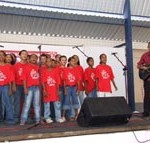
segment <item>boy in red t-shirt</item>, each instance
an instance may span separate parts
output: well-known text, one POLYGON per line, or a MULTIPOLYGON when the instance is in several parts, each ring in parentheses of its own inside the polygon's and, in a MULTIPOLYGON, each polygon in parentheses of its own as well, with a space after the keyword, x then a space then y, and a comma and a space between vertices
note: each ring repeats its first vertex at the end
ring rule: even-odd
POLYGON ((106 64, 107 60, 107 58, 106 54, 101 54, 100 57, 100 63, 96 68, 96 80, 97 96, 100 97, 107 97, 112 96, 111 81, 114 87, 116 91, 117 89, 117 87, 114 80, 114 75, 112 69, 109 65, 106 64))
POLYGON ((92 57, 88 57, 87 59, 87 63, 89 66, 89 67, 85 69, 84 75, 85 87, 85 93, 87 96, 88 97, 96 97, 97 96, 96 93, 96 77, 95 68, 93 68, 94 64, 94 61, 92 57))
POLYGON ((39 80, 39 65, 38 67, 37 62, 38 58, 37 55, 33 54, 30 57, 30 63, 28 63, 26 67, 24 72, 23 73, 21 78, 23 82, 24 88, 25 99, 21 116, 21 120, 20 125, 24 125, 26 122, 28 117, 28 113, 31 106, 31 102, 33 101, 33 103, 35 118, 36 123, 37 125, 40 121, 40 97, 39 80))
POLYGON ((10 65, 5 63, 5 57, 6 55, 4 51, 0 51, 0 121, 6 120, 5 121, 6 123, 11 124, 15 124, 14 120, 13 111, 13 107, 9 96, 10 96, 12 95, 8 95, 12 93, 11 90, 11 82, 15 80, 14 79, 10 65))
POLYGON ((70 59, 69 67, 68 67, 64 70, 63 77, 64 82, 65 96, 63 108, 63 118, 65 118, 66 109, 67 110, 71 110, 72 106, 74 108, 75 112, 75 119, 77 118, 78 114, 79 104, 77 96, 79 93, 78 89, 79 89, 80 84, 79 80, 80 82, 80 77, 78 73, 75 69, 75 59, 76 58, 72 57, 70 59))
POLYGON ((78 87, 79 89, 78 88, 79 94, 78 96, 79 98, 80 107, 83 103, 85 98, 84 89, 85 91, 84 86, 84 72, 83 68, 80 64, 79 57, 76 55, 71 56, 74 58, 75 58, 75 69, 78 73, 80 77, 80 81, 79 79, 80 84, 79 85, 81 86, 78 87))
POLYGON ((23 104, 25 96, 24 93, 23 82, 21 78, 22 77, 22 73, 23 73, 27 64, 27 62, 28 52, 25 50, 21 50, 19 53, 20 58, 20 62, 16 63, 13 68, 14 76, 15 76, 16 92, 14 94, 14 117, 16 122, 19 122, 20 120, 21 104, 22 102, 23 104))
POLYGON ((42 76, 43 93, 44 110, 44 117, 46 122, 48 123, 52 123, 53 121, 50 116, 51 116, 51 112, 50 109, 51 103, 49 102, 53 102, 55 113, 55 118, 56 122, 57 122, 61 123, 65 121, 61 117, 61 108, 60 110, 61 105, 59 95, 59 76, 57 68, 54 68, 54 62, 50 59, 48 60, 47 61, 47 67, 49 67, 45 71, 42 76))

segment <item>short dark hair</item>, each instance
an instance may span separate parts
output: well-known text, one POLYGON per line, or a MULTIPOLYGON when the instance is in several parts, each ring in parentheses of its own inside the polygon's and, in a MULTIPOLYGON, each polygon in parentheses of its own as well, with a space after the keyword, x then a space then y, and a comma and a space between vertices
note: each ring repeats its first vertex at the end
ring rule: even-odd
POLYGON ((39 56, 41 57, 46 57, 47 59, 47 54, 44 53, 39 56))
POLYGON ((27 50, 21 50, 19 53, 19 57, 22 53, 23 52, 27 52, 28 54, 27 50))
POLYGON ((32 54, 29 56, 30 60, 32 56, 36 56, 37 60, 38 58, 38 56, 36 54, 32 54))
POLYGON ((86 61, 87 63, 91 60, 93 60, 93 58, 92 57, 88 57, 86 61))
POLYGON ((6 55, 6 53, 2 50, 0 50, 0 53, 1 51, 4 55, 5 57, 6 55))
POLYGON ((68 58, 64 55, 63 55, 61 56, 60 56, 59 60, 60 62, 62 58, 66 58, 66 59, 68 58))

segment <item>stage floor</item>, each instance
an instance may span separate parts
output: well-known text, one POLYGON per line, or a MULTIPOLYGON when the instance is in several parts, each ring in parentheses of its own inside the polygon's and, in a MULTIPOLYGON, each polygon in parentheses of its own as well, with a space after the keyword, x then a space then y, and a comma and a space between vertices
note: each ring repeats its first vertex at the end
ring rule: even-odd
POLYGON ((78 122, 73 121, 62 123, 56 123, 40 125, 33 127, 33 125, 31 124, 26 124, 25 126, 15 125, 7 125, 3 123, 0 124, 0 142, 9 141, 29 140, 32 139, 52 138, 60 137, 75 136, 81 135, 96 134, 108 133, 121 132, 133 131, 142 130, 146 130, 150 128, 150 117, 149 119, 145 118, 142 117, 142 114, 138 113, 134 113, 130 119, 128 123, 124 124, 116 125, 108 125, 93 127, 81 127, 76 123, 78 122))

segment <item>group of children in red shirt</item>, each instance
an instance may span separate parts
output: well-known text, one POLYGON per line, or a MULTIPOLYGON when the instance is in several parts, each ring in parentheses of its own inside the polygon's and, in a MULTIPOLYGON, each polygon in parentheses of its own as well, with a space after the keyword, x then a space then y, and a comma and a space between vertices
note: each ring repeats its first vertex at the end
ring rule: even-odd
POLYGON ((56 55, 55 59, 51 59, 50 55, 43 54, 38 58, 36 54, 28 55, 27 50, 23 50, 19 52, 20 61, 15 64, 15 55, 11 54, 7 54, 3 51, 0 51, 0 121, 4 121, 9 124, 12 124, 20 122, 20 125, 25 125, 25 124, 30 116, 31 107, 33 106, 34 110, 34 117, 36 124, 39 124, 41 120, 41 117, 43 117, 46 123, 51 123, 55 120, 56 122, 61 123, 66 121, 66 119, 73 120, 77 120, 79 110, 84 101, 85 97, 104 97, 111 93, 111 86, 110 82, 112 82, 116 90, 117 90, 114 80, 114 76, 112 70, 110 66, 106 64, 107 60, 107 56, 104 54, 100 54, 100 64, 94 69, 94 61, 92 57, 87 57, 87 63, 89 67, 84 70, 80 63, 78 55, 74 55, 68 59, 68 65, 67 62, 67 57, 63 55, 56 55), (52 119, 51 114, 50 106, 54 106, 55 119, 52 119), (21 102, 23 104, 21 107, 21 102))

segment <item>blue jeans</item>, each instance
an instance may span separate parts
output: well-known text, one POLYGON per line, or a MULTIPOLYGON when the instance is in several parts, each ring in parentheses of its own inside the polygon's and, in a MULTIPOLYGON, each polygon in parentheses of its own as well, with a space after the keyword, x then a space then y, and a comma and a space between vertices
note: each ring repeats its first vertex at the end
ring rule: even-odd
POLYGON ((28 95, 25 95, 25 99, 22 112, 21 117, 21 121, 26 122, 28 118, 28 116, 29 110, 31 106, 31 102, 33 101, 33 103, 35 118, 36 122, 39 122, 40 120, 40 91, 38 86, 32 86, 28 88, 28 95))
MULTIPOLYGON (((64 101, 65 100, 64 87, 60 86, 62 87, 59 87, 59 93, 61 105, 61 111, 63 109, 64 101)), ((75 113, 73 107, 71 107, 71 110, 66 110, 66 117, 69 118, 76 116, 75 115, 75 113)), ((71 102, 72 104, 72 101, 71 102)))
POLYGON ((89 93, 88 93, 87 97, 97 97, 97 93, 96 89, 94 89, 89 93))
POLYGON ((83 103, 84 102, 85 96, 82 90, 81 92, 80 90, 79 95, 79 102, 81 107, 83 103))
POLYGON ((61 105, 61 110, 62 110, 64 102, 64 95, 65 97, 64 92, 64 87, 62 86, 60 87, 59 88, 59 94, 61 105))
POLYGON ((25 95, 24 94, 24 89, 23 85, 17 85, 16 87, 16 91, 14 95, 14 104, 13 102, 14 110, 14 117, 16 121, 19 121, 20 119, 20 115, 21 109, 20 111, 21 105, 21 101, 24 102, 25 95))
POLYGON ((8 96, 9 86, 0 86, 0 97, 1 95, 0 102, 0 106, 1 104, 0 111, 1 109, 0 114, 0 120, 4 120, 4 114, 6 118, 5 117, 6 122, 9 122, 7 123, 15 121, 14 120, 13 111, 12 104, 10 98, 9 94, 8 96), (6 112, 6 116, 5 114, 6 112))
POLYGON ((71 110, 72 106, 74 109, 79 109, 80 105, 79 107, 79 103, 76 92, 76 86, 68 86, 66 87, 67 89, 67 95, 65 97, 63 108, 65 110, 71 110))
MULTIPOLYGON (((61 117, 61 108, 60 110, 61 105, 60 101, 57 101, 53 102, 55 113, 55 120, 58 121, 59 121, 59 120, 61 117)), ((45 104, 44 102, 44 115, 45 121, 47 119, 51 119, 50 114, 51 116, 50 106, 51 106, 50 102, 46 102, 45 104)))

